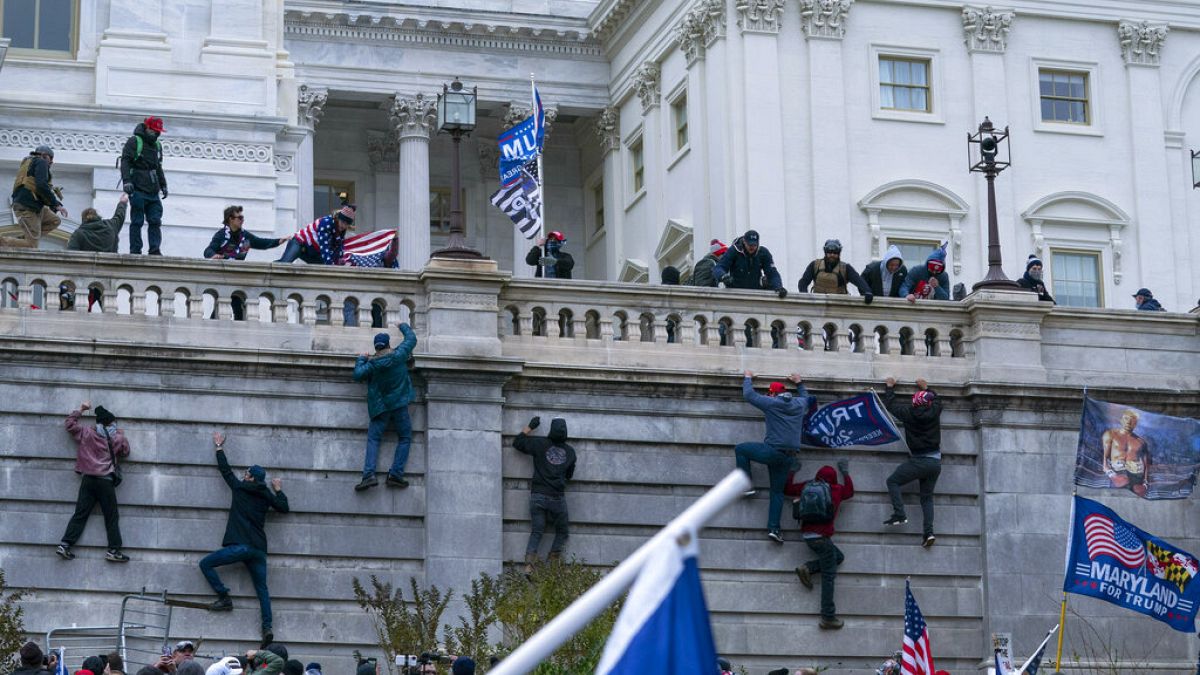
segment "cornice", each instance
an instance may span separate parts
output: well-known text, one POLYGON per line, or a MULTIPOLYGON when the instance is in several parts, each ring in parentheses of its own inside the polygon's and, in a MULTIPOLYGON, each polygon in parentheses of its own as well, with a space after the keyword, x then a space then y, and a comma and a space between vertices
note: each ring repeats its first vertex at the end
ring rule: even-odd
MULTIPOLYGON (((1194 0, 1073 0, 1005 0, 1001 3, 1007 11, 1015 11, 1017 16, 1051 18, 1075 21, 1113 23, 1128 19, 1132 11, 1142 20, 1167 24, 1173 29, 1200 30, 1200 13, 1194 0)), ((971 2, 965 3, 961 0, 857 0, 857 2, 870 4, 952 9, 957 13, 962 11, 964 4, 980 6, 988 2, 971 2)))
POLYGON ((608 40, 622 24, 632 11, 642 0, 603 0, 594 10, 588 20, 591 36, 601 42, 608 40))
MULTIPOLYGON (((301 9, 287 9, 284 18, 285 36, 290 38, 353 43, 415 44, 441 48, 460 48, 470 50, 495 51, 499 50, 600 58, 604 55, 599 44, 590 34, 583 21, 563 22, 559 25, 537 25, 505 19, 480 20, 479 13, 430 17, 437 11, 424 9, 419 16, 365 11, 328 11, 301 9)), ((554 22, 552 17, 546 17, 548 23, 554 22)))

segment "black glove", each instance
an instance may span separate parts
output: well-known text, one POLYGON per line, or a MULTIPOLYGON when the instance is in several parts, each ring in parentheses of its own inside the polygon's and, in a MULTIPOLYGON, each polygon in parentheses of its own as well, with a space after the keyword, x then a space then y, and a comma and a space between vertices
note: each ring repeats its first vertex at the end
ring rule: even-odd
POLYGON ((788 292, 786 288, 781 287, 775 290, 777 294, 780 299, 787 298, 788 292))
POLYGON ((531 430, 537 429, 540 425, 540 416, 533 416, 530 420, 527 426, 531 430))
POLYGON ((722 283, 729 287, 732 283, 733 280, 731 274, 725 273, 718 281, 718 283, 722 283))
POLYGON ((873 294, 869 293, 868 293, 863 296, 865 305, 866 304, 871 304, 873 301, 873 294))
POLYGON ((840 472, 845 476, 848 472, 848 460, 842 459, 836 462, 837 467, 840 472))
POLYGON ((123 191, 128 194, 132 195, 134 188, 133 184, 130 182, 125 182, 122 187, 123 191))
POLYGON ((161 190, 161 194, 163 199, 167 198, 169 194, 168 189, 164 186, 161 190))

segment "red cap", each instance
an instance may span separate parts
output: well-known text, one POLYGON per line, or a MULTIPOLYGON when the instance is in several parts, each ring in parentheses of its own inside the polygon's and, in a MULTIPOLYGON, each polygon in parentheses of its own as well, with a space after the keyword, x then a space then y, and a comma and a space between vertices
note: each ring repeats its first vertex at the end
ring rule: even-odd
POLYGON ((565 242, 565 236, 561 232, 557 231, 552 231, 547 234, 547 239, 555 239, 561 242, 565 242))
POLYGON ((144 124, 147 129, 160 134, 164 132, 164 124, 162 118, 151 116, 144 119, 144 124))
POLYGON ((786 386, 782 383, 777 381, 770 383, 768 390, 770 394, 777 395, 786 392, 786 386))

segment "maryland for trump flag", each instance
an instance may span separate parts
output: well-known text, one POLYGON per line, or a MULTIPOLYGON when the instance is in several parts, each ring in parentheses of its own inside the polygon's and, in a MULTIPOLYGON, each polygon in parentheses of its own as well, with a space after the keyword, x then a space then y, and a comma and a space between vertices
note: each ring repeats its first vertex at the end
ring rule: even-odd
POLYGON ((1071 541, 1068 553, 1063 591, 1098 598, 1157 619, 1180 631, 1195 632, 1195 620, 1200 593, 1200 583, 1195 581, 1200 565, 1195 557, 1161 539, 1143 531, 1120 518, 1114 511, 1094 501, 1076 496, 1074 500, 1071 541))

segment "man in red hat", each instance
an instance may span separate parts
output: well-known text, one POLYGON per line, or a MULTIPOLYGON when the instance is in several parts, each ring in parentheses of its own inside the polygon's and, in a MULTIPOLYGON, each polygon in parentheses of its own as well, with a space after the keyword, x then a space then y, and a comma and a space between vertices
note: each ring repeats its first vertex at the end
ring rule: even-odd
POLYGON ((168 197, 168 189, 162 166, 163 153, 159 137, 165 131, 162 118, 150 116, 135 128, 133 135, 126 141, 120 159, 120 170, 124 191, 130 196, 131 216, 129 235, 129 252, 136 255, 142 252, 142 224, 148 224, 149 255, 161 255, 161 226, 163 209, 161 199, 168 197))
POLYGON ((545 236, 539 238, 537 243, 528 253, 526 257, 526 263, 536 267, 535 277, 571 279, 571 271, 575 264, 572 255, 561 250, 566 241, 565 235, 558 231, 552 231, 545 236))

